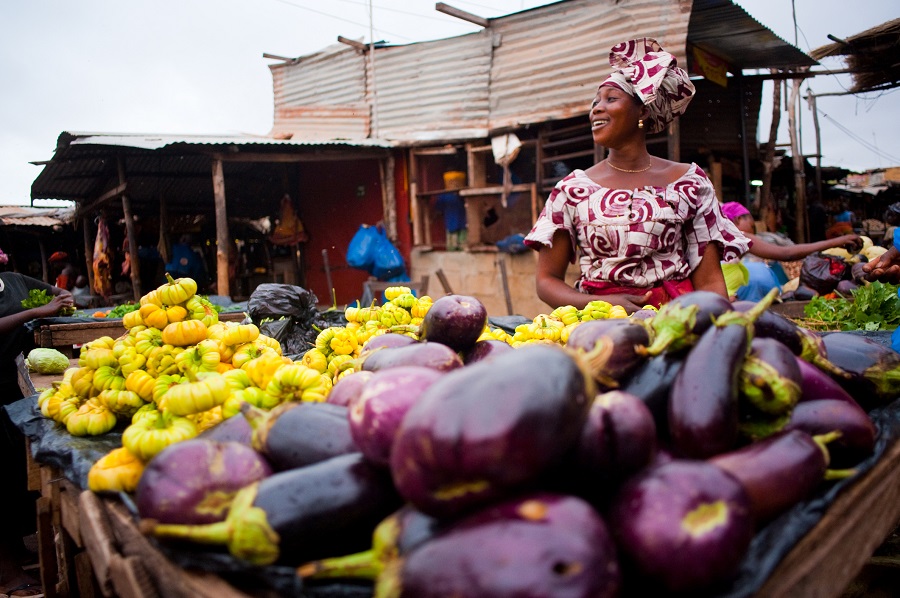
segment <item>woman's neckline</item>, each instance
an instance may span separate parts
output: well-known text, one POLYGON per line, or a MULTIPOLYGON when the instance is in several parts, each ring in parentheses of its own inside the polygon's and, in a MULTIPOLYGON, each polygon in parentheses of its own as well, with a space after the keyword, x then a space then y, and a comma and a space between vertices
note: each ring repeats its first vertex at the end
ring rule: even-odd
MULTIPOLYGON (((645 185, 637 187, 633 187, 632 190, 652 188, 668 188, 695 172, 698 166, 693 162, 688 165, 687 170, 678 177, 661 187, 656 185, 645 185)), ((624 187, 609 187, 597 181, 587 174, 585 170, 581 169, 576 169, 572 172, 579 173, 596 185, 604 189, 624 189, 624 187)))

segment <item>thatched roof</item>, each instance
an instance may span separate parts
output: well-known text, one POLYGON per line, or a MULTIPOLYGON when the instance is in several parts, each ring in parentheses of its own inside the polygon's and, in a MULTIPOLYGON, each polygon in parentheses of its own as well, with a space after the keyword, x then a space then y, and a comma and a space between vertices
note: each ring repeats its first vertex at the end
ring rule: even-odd
POLYGON ((842 40, 829 36, 835 43, 817 48, 810 52, 810 56, 817 60, 832 56, 845 56, 846 67, 851 70, 854 83, 850 90, 851 93, 886 90, 900 86, 900 61, 896 58, 900 52, 900 19, 896 19, 842 40))

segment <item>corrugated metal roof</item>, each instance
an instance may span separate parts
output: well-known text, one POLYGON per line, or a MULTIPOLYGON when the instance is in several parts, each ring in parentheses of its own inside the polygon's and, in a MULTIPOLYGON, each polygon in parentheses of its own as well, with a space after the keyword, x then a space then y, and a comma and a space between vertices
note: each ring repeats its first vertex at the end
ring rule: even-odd
MULTIPOLYGON (((377 93, 375 99, 378 135, 384 138, 411 141, 484 137, 488 131, 489 98, 492 33, 488 29, 481 32, 437 41, 376 49, 374 76, 377 93)), ((371 73, 368 89, 372 90, 371 73)))
POLYGON ((691 12, 688 33, 689 42, 724 59, 737 69, 757 69, 766 68, 793 69, 819 64, 815 60, 777 36, 769 29, 749 15, 742 7, 736 5, 730 0, 694 0, 691 12))
POLYGON ((570 117, 587 113, 596 87, 611 70, 609 63, 609 48, 621 41, 643 35, 656 38, 665 49, 674 54, 681 65, 685 64, 685 39, 690 11, 680 0, 634 0, 615 4, 590 0, 574 0, 491 20, 491 29, 499 39, 491 67, 490 89, 491 97, 490 128, 495 129, 570 117))
MULTIPOLYGON (((481 32, 424 43, 375 47, 375 93, 378 135, 398 143, 445 142, 483 138, 498 130, 586 114, 595 85, 609 73, 608 49, 617 42, 642 35, 656 38, 686 68, 688 47, 692 44, 727 60, 735 72, 752 68, 793 68, 815 64, 814 60, 776 36, 730 0, 619 0, 615 1, 567 0, 495 18, 481 32)), ((272 68, 275 89, 276 131, 290 131, 299 137, 322 140, 335 130, 355 139, 365 129, 363 104, 371 106, 373 80, 366 52, 338 45, 272 68)))
POLYGON ((369 105, 365 102, 366 86, 366 65, 359 51, 344 44, 337 44, 294 62, 269 66, 273 76, 274 96, 274 119, 272 136, 292 131, 299 138, 319 141, 338 138, 357 139, 370 136, 369 105))
MULTIPOLYGON (((158 204, 161 198, 169 198, 169 210, 175 214, 196 212, 199 206, 213 206, 211 166, 214 153, 237 156, 241 153, 266 154, 295 154, 301 159, 357 159, 362 155, 375 159, 385 156, 391 144, 383 140, 369 139, 316 141, 302 140, 281 140, 250 136, 116 134, 63 132, 59 138, 54 156, 44 167, 32 184, 31 199, 62 199, 80 202, 91 201, 118 185, 118 160, 123 159, 127 179, 127 194, 136 208, 158 204)), ((258 198, 268 192, 272 180, 280 179, 277 163, 227 161, 224 166, 228 187, 229 217, 258 217, 258 198)))
POLYGON ((10 206, 8 207, 0 207, 0 224, 7 226, 22 226, 53 227, 68 224, 74 219, 75 208, 44 208, 21 206, 10 206))

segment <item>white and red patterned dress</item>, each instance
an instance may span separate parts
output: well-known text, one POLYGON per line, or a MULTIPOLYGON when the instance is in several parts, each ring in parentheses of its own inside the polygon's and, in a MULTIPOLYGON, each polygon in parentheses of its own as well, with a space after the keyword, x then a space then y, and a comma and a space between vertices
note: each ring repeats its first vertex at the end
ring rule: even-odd
POLYGON ((716 243, 723 262, 737 261, 749 248, 750 242, 722 212, 712 184, 699 166, 692 164, 686 173, 665 187, 644 187, 631 190, 606 188, 591 179, 581 170, 575 170, 557 183, 524 243, 534 249, 551 245, 556 230, 568 231, 581 274, 575 288, 587 292, 594 282, 640 288, 656 287, 667 281, 686 280, 698 266, 708 243, 716 243))

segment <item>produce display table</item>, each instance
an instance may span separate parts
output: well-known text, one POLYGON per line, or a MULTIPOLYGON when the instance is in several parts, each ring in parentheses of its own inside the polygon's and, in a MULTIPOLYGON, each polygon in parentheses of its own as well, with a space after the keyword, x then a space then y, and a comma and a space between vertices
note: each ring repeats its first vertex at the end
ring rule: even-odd
MULTIPOLYGON (((39 320, 34 322, 34 333, 35 343, 39 347, 56 349, 71 357, 74 353, 73 346, 83 344, 104 336, 118 337, 123 333, 124 329, 121 318, 108 319, 104 318, 51 318, 43 322, 39 320)), ((246 317, 244 312, 223 312, 219 314, 219 320, 226 321, 240 322, 246 317)))
MULTIPOLYGON (((45 460, 46 448, 56 431, 51 421, 41 418, 36 409, 36 394, 10 406, 10 417, 29 439, 29 488, 38 491, 38 533, 42 580, 45 596, 160 596, 226 598, 281 595, 319 597, 314 592, 277 594, 261 583, 259 588, 233 584, 214 572, 182 567, 158 547, 156 541, 142 536, 128 507, 129 497, 100 496, 86 490, 84 463, 120 444, 120 434, 81 440, 64 459, 45 460), (88 458, 80 454, 87 446, 88 458)), ((872 415, 881 432, 876 456, 861 464, 858 476, 828 486, 810 500, 800 504, 757 534, 737 584, 717 595, 721 598, 743 596, 841 596, 877 549, 900 522, 900 399, 872 415), (789 527, 798 536, 783 539, 789 527)), ((57 377, 32 377, 23 372, 32 388, 48 388, 57 377)), ((265 580, 270 571, 261 570, 252 579, 265 580)), ((291 574, 291 570, 280 566, 278 575, 291 574)))

